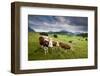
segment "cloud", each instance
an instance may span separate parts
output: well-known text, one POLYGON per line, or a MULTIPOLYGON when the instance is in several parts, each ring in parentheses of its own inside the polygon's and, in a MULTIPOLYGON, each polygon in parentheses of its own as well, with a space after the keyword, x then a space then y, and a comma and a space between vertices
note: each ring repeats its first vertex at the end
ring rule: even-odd
POLYGON ((88 18, 86 17, 76 17, 62 16, 49 16, 35 15, 29 15, 28 18, 28 27, 30 27, 36 31, 37 32, 47 32, 51 31, 55 32, 59 31, 64 30, 72 32, 87 32, 88 30, 88 18))

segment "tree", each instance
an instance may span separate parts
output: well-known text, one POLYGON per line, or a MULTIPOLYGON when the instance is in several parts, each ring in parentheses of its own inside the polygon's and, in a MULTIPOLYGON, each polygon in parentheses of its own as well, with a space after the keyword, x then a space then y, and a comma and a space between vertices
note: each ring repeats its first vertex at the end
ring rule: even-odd
POLYGON ((40 35, 48 36, 48 33, 45 32, 41 32, 40 35))
POLYGON ((82 34, 78 34, 78 36, 82 36, 84 39, 84 37, 88 37, 88 33, 80 33, 82 34))

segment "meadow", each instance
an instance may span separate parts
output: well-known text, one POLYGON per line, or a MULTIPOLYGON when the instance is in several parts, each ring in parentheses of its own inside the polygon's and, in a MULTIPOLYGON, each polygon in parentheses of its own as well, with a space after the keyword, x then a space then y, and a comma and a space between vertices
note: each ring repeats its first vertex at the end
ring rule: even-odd
POLYGON ((60 41, 68 44, 72 47, 71 48, 70 50, 64 50, 63 48, 57 47, 53 47, 52 49, 50 48, 49 47, 48 52, 45 56, 44 51, 45 50, 41 48, 39 44, 39 40, 40 34, 35 32, 28 32, 28 60, 46 60, 61 59, 77 59, 84 58, 88 58, 88 40, 84 40, 86 39, 80 36, 74 36, 76 35, 70 36, 72 35, 57 34, 58 37, 56 38, 52 35, 54 34, 49 34, 49 37, 53 38, 53 40, 57 41, 55 40, 60 41), (72 43, 69 43, 69 41, 72 41, 72 43))

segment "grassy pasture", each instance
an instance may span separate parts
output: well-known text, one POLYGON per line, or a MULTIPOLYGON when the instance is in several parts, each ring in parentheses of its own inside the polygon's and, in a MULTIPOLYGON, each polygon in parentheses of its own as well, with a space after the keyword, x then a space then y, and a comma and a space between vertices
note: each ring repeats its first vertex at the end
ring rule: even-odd
POLYGON ((39 41, 39 35, 40 37, 39 33, 31 32, 29 32, 28 35, 28 60, 46 60, 61 59, 72 59, 87 58, 88 56, 88 47, 87 49, 88 45, 88 41, 84 40, 86 39, 79 36, 71 36, 67 35, 57 34, 58 38, 54 38, 52 34, 49 34, 49 37, 53 38, 53 40, 61 41, 70 45, 71 47, 71 49, 69 50, 65 50, 59 47, 57 47, 49 48, 48 51, 49 51, 45 56, 44 51, 44 50, 40 48, 39 41), (69 43, 69 41, 72 41, 72 43, 69 43))

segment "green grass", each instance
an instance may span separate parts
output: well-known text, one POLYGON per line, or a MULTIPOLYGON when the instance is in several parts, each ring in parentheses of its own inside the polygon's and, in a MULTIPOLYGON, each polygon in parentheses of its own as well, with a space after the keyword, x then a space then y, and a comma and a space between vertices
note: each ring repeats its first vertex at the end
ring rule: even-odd
POLYGON ((59 47, 55 47, 51 48, 48 49, 49 52, 45 55, 44 51, 41 47, 40 49, 39 40, 39 35, 40 37, 39 33, 29 32, 28 35, 28 60, 45 60, 60 59, 72 59, 87 58, 88 56, 88 52, 87 48, 88 50, 87 46, 88 48, 87 42, 84 38, 77 36, 71 36, 58 34, 58 36, 57 34, 58 38, 54 38, 52 34, 48 34, 50 35, 48 36, 53 38, 53 40, 61 41, 66 43, 70 45, 71 47, 71 49, 69 50, 65 50, 59 47), (70 41, 71 39, 72 43, 67 42, 70 41))

